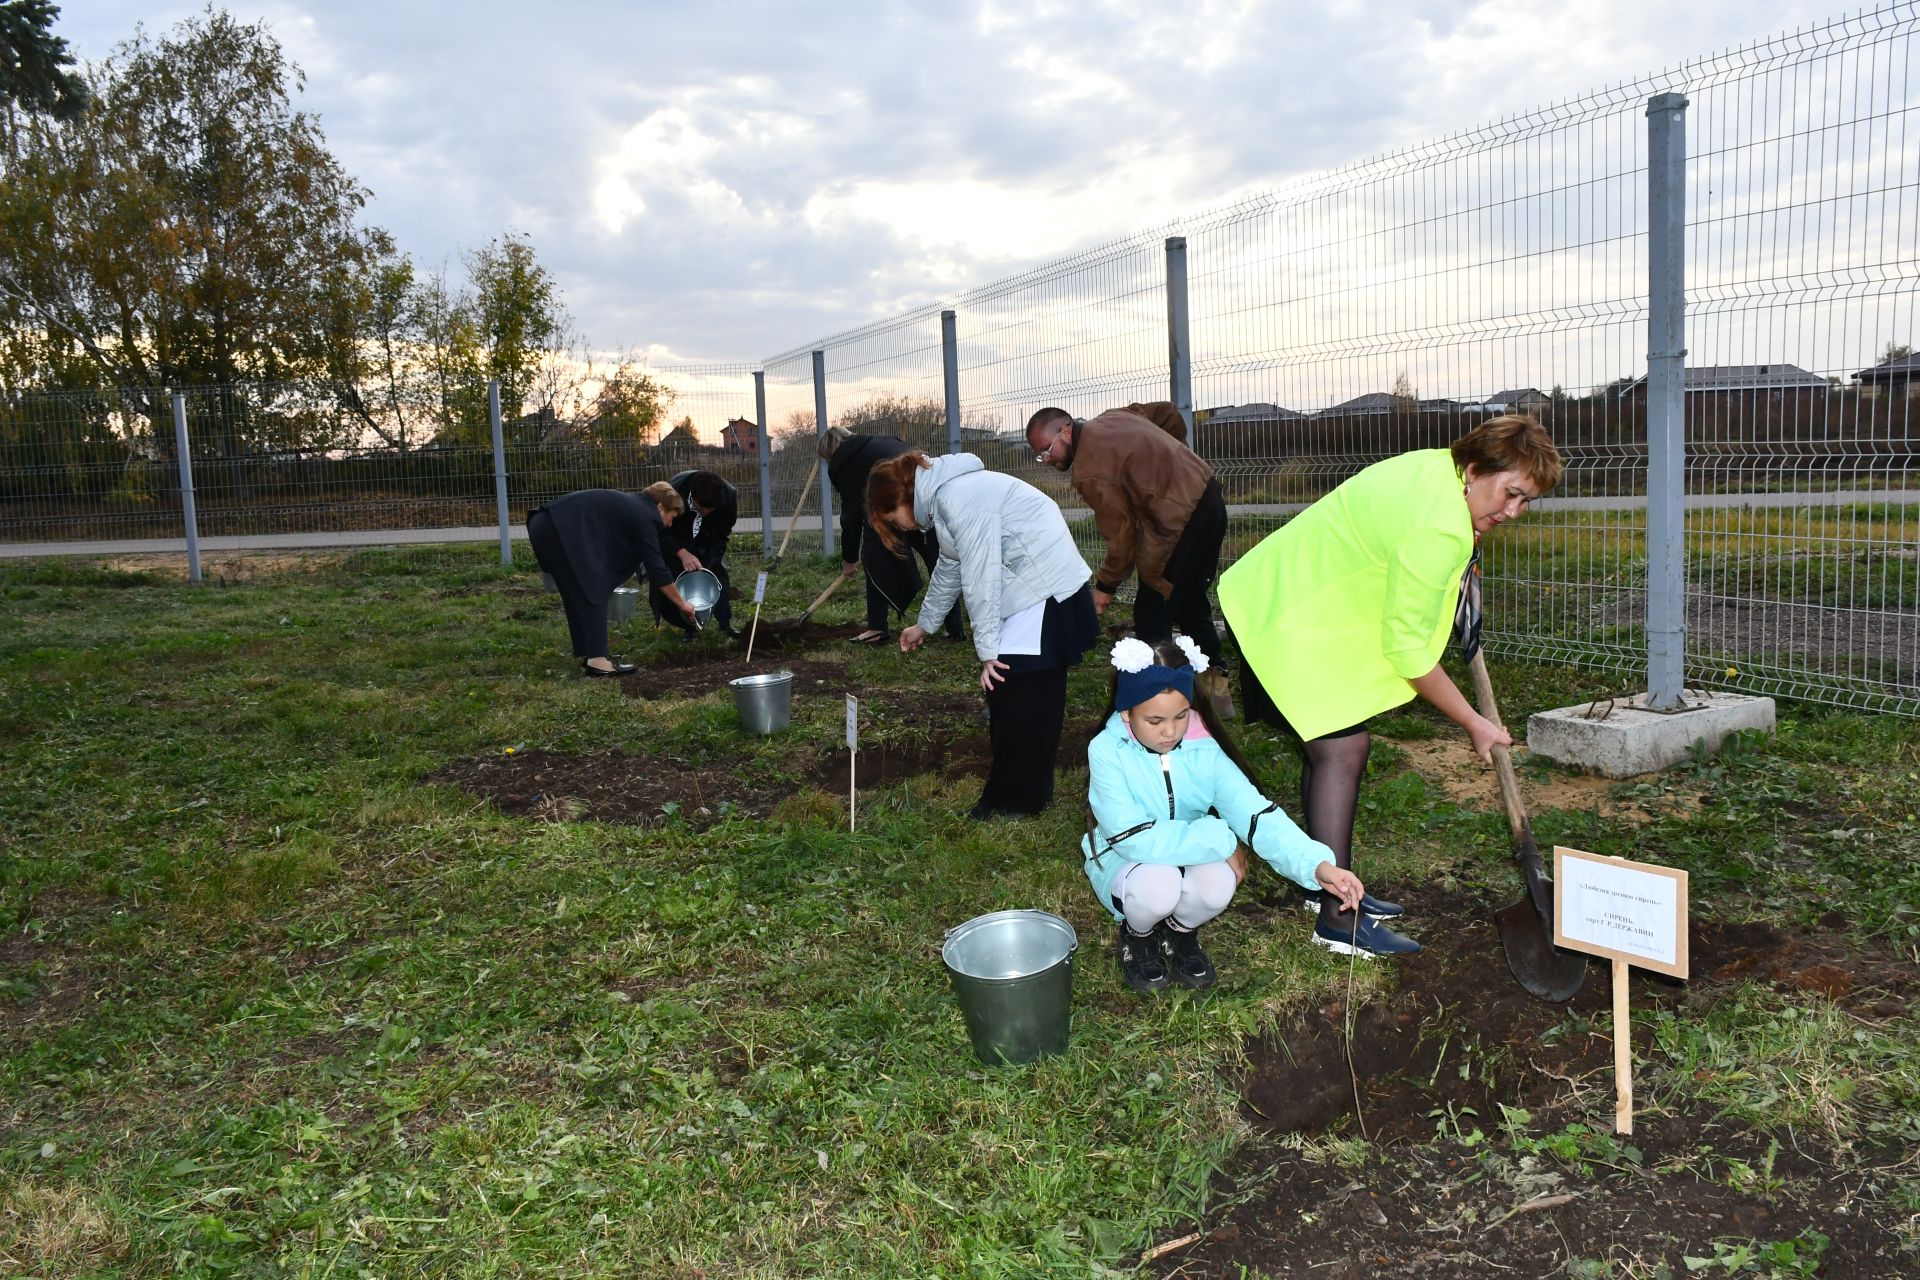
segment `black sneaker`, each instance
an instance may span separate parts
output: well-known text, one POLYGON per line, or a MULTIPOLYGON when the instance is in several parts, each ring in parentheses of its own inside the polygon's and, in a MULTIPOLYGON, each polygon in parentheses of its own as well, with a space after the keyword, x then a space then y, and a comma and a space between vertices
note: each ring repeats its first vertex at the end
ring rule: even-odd
POLYGON ((1138 993, 1147 994, 1166 988, 1170 980, 1165 960, 1162 928, 1158 926, 1146 936, 1134 935, 1124 920, 1118 924, 1116 948, 1123 975, 1128 986, 1138 993))
POLYGON ((1217 980, 1217 973, 1210 958, 1200 944, 1196 930, 1183 931, 1171 926, 1162 929, 1166 942, 1167 963, 1172 979, 1188 989, 1202 989, 1213 986, 1217 980))

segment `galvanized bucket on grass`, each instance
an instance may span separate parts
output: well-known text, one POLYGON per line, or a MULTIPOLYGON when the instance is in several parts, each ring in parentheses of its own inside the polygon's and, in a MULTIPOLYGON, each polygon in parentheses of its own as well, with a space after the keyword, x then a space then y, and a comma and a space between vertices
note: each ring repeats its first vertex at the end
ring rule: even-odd
POLYGON ((616 587, 610 599, 610 621, 617 623, 631 621, 637 614, 640 593, 637 588, 625 587, 616 587))
POLYGON ((979 916, 947 932, 941 955, 953 984, 975 1053, 989 1065, 1024 1063, 1066 1050, 1071 1007, 1071 965, 1078 938, 1071 924, 1056 916, 1035 910, 1006 910, 979 916))
POLYGON ((791 715, 792 674, 789 670, 738 677, 729 682, 733 691, 741 727, 747 733, 759 735, 770 734, 788 727, 791 715))

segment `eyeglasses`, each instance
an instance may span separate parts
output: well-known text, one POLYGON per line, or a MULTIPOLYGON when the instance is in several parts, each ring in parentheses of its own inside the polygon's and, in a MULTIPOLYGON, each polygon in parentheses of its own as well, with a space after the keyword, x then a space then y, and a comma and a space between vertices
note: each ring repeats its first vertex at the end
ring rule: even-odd
POLYGON ((1050 464, 1053 458, 1056 449, 1062 439, 1062 434, 1056 434, 1053 440, 1046 449, 1035 454, 1035 462, 1042 464, 1050 464))

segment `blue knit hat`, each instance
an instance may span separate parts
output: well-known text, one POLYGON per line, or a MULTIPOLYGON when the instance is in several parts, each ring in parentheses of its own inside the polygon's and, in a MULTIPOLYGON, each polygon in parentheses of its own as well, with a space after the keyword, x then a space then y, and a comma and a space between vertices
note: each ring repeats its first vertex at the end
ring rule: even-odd
POLYGON ((1110 660, 1116 670, 1115 705, 1117 710, 1128 710, 1169 689, 1180 691, 1189 701, 1193 700, 1195 676, 1209 668, 1209 659, 1191 639, 1181 635, 1174 641, 1188 657, 1188 666, 1170 667, 1156 663, 1153 648, 1142 641, 1129 637, 1116 642, 1110 660))

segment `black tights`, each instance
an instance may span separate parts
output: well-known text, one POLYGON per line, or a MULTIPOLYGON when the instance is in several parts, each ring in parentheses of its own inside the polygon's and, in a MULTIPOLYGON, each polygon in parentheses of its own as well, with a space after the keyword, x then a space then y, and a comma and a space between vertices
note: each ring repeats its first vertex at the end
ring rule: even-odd
POLYGON ((1365 772, 1371 737, 1362 725, 1329 735, 1301 742, 1301 809, 1306 833, 1333 851, 1338 867, 1349 868, 1359 788, 1365 772))
MULTIPOLYGON (((1359 790, 1365 771, 1371 740, 1364 723, 1311 739, 1298 739, 1301 758, 1301 801, 1300 824, 1309 836, 1330 848, 1337 866, 1351 868, 1352 844, 1359 790)), ((1253 670, 1241 659, 1241 701, 1249 721, 1265 722, 1299 737, 1275 705, 1253 670)), ((1340 911, 1332 896, 1325 896, 1321 910, 1323 919, 1344 929, 1352 927, 1352 917, 1340 911)))

